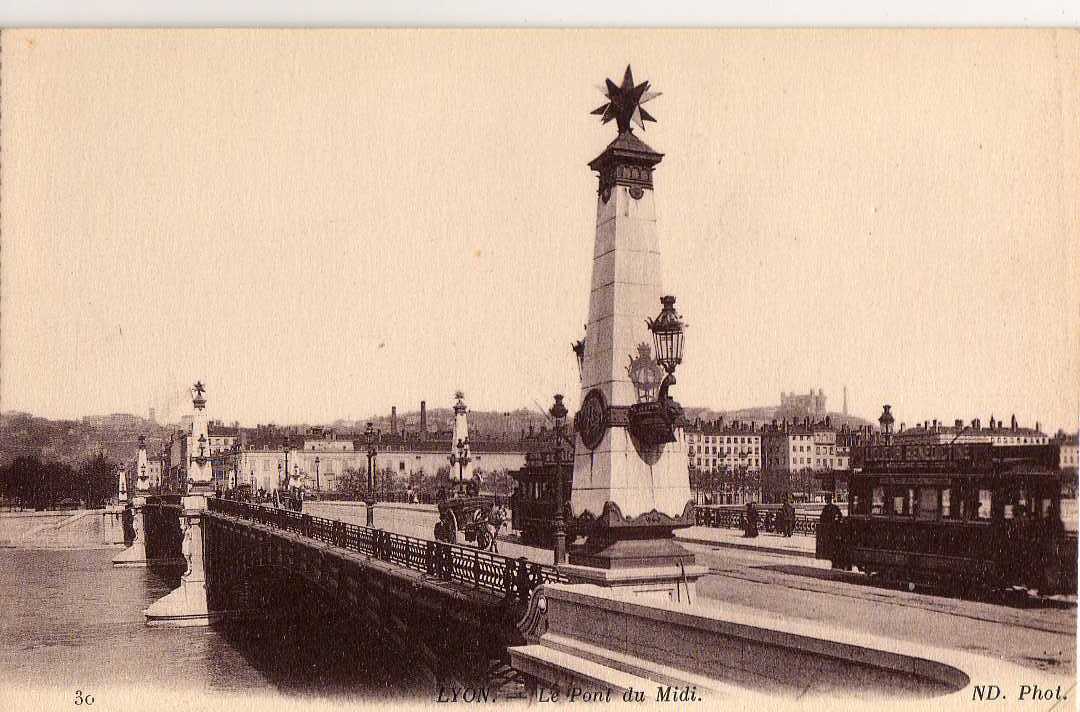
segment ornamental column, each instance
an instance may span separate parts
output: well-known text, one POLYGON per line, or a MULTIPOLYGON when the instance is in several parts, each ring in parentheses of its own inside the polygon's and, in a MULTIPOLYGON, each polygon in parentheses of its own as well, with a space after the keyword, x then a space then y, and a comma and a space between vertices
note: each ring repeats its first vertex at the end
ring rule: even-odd
POLYGON ((149 490, 148 461, 145 446, 145 436, 140 434, 138 452, 136 462, 136 490, 134 495, 131 499, 135 537, 131 545, 112 559, 113 566, 118 568, 139 567, 147 567, 147 556, 143 520, 143 508, 146 503, 146 494, 149 490))
POLYGON ((628 66, 621 87, 607 79, 607 103, 592 113, 602 115, 602 122, 617 121, 619 135, 588 166, 598 174, 596 225, 587 329, 581 361, 581 408, 575 417, 576 438, 571 503, 576 530, 587 535, 586 543, 571 548, 568 567, 576 575, 604 585, 629 586, 639 591, 655 591, 686 598, 676 590, 685 583, 689 587, 706 570, 693 565, 694 557, 674 540, 673 529, 693 525, 693 505, 679 406, 667 395, 675 365, 681 360, 682 324, 674 311, 674 298, 665 297, 652 175, 663 157, 633 134, 632 125, 656 120, 640 106, 656 96, 645 82, 636 86, 628 66), (665 350, 674 343, 658 326, 668 312, 677 328, 677 355, 668 354, 669 376, 662 385, 656 381, 663 375, 651 353, 650 341, 665 350), (663 297, 664 312, 654 321, 663 297))

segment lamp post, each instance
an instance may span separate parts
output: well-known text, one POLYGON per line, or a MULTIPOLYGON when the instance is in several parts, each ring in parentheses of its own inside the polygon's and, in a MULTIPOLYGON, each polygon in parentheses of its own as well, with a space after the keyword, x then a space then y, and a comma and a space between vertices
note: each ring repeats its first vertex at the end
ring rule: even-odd
POLYGON ((556 506, 554 522, 554 539, 553 562, 556 566, 566 562, 566 535, 563 499, 563 432, 565 419, 568 411, 563 403, 563 395, 557 393, 554 397, 554 404, 549 411, 554 420, 556 483, 556 506))
POLYGON ((316 491, 321 491, 319 475, 320 465, 320 460, 319 456, 316 456, 314 461, 315 469, 316 487, 316 491))
POLYGON ((456 444, 456 451, 450 454, 449 459, 451 466, 457 465, 459 469, 459 479, 458 488, 459 494, 465 494, 464 470, 471 460, 469 452, 470 441, 467 436, 463 439, 459 439, 456 444))
POLYGON ((368 461, 368 478, 367 499, 365 500, 366 510, 366 523, 368 527, 374 527, 374 507, 375 503, 374 486, 374 473, 375 461, 377 454, 377 450, 375 438, 375 432, 372 423, 368 421, 365 431, 366 440, 368 447, 367 453, 368 461))

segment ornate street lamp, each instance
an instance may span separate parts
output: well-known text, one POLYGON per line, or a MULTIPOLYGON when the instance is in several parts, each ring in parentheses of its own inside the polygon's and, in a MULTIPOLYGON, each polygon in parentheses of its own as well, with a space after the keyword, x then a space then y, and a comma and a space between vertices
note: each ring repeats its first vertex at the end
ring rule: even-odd
POLYGON ((321 490, 319 475, 320 465, 320 460, 319 456, 316 456, 314 462, 315 468, 316 488, 316 492, 321 490))
POLYGON ((638 354, 636 358, 631 357, 626 370, 629 377, 635 388, 638 403, 648 403, 656 400, 657 391, 665 376, 665 372, 652 357, 651 348, 647 343, 640 343, 637 348, 638 354))
POLYGON ((675 384, 674 371, 682 361, 684 344, 684 333, 686 326, 675 311, 675 297, 668 295, 661 298, 662 310, 656 319, 647 321, 648 328, 653 333, 656 359, 658 364, 668 373, 660 387, 658 399, 661 403, 666 399, 669 386, 675 384))
POLYGON ((639 359, 632 359, 628 371, 638 393, 639 402, 630 406, 628 414, 630 432, 643 446, 654 447, 676 441, 676 429, 682 417, 682 408, 667 392, 676 381, 674 375, 676 368, 682 362, 685 325, 675 311, 675 296, 664 296, 661 300, 663 307, 656 319, 647 319, 646 323, 654 338, 655 362, 666 373, 656 392, 655 400, 651 399, 655 378, 660 374, 659 367, 650 373, 650 359, 645 350, 639 345, 639 359))
POLYGON ((463 439, 459 439, 456 444, 456 452, 452 451, 449 457, 449 461, 452 467, 457 465, 459 469, 459 479, 458 490, 461 495, 465 495, 464 473, 464 469, 471 460, 469 449, 470 444, 468 436, 463 439))
POLYGON ((374 507, 375 503, 374 488, 374 468, 377 451, 374 428, 371 422, 367 422, 365 433, 366 440, 368 447, 367 451, 368 463, 368 484, 367 499, 365 500, 366 510, 366 523, 368 527, 374 527, 374 507))
POLYGON ((582 381, 584 376, 583 372, 583 368, 585 353, 585 338, 578 340, 572 344, 572 349, 575 354, 576 359, 579 371, 579 381, 582 381))
POLYGON ((563 489, 563 443, 565 418, 568 412, 563 402, 563 395, 557 393, 554 397, 554 404, 549 411, 554 421, 555 448, 556 488, 555 496, 556 502, 554 525, 554 542, 553 559, 556 566, 566 562, 566 536, 563 489))
POLYGON ((284 457, 284 465, 280 473, 280 477, 279 488, 283 488, 282 497, 279 497, 279 501, 283 501, 283 496, 288 494, 289 482, 288 458, 290 450, 287 439, 283 445, 282 449, 284 457))

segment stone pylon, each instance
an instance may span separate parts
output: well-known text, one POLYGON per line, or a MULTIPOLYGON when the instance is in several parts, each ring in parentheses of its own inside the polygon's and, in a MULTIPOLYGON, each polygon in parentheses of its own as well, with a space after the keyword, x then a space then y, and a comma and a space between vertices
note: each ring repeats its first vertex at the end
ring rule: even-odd
POLYGON ((213 486, 212 466, 210 458, 206 407, 205 386, 198 381, 192 389, 193 415, 189 451, 187 493, 182 499, 181 527, 183 532, 182 551, 187 567, 179 587, 144 610, 149 626, 201 626, 210 624, 212 617, 208 609, 204 556, 204 516, 207 509, 207 501, 213 486))
POLYGON ((128 502, 127 480, 127 474, 125 466, 121 466, 118 471, 118 504, 122 507, 128 502))
POLYGON ((630 425, 630 408, 641 401, 641 384, 635 384, 627 365, 653 337, 646 320, 657 315, 664 292, 653 175, 663 156, 634 135, 630 121, 653 120, 638 106, 652 96, 646 83, 635 87, 629 67, 622 88, 608 80, 608 104, 595 111, 619 120, 619 135, 589 165, 599 176, 588 320, 581 369, 581 408, 575 417, 575 452, 571 504, 575 520, 591 522, 587 544, 570 548, 570 563, 579 575, 592 576, 586 569, 608 569, 603 582, 680 578, 694 557, 673 541, 673 528, 690 525, 693 513, 687 458, 681 424, 671 430, 672 441, 653 445, 636 436, 630 425))
POLYGON ((453 407, 454 415, 454 425, 450 457, 451 470, 450 475, 451 482, 456 486, 464 486, 472 481, 473 473, 473 468, 467 418, 467 407, 463 400, 464 396, 463 391, 457 391, 455 395, 456 401, 453 407))
POLYGON ((146 493, 149 489, 149 478, 147 474, 148 461, 145 446, 145 436, 139 436, 139 447, 136 462, 136 491, 132 499, 134 517, 133 522, 135 537, 131 545, 112 559, 113 566, 118 568, 143 567, 147 566, 147 557, 143 519, 143 508, 146 503, 146 493))

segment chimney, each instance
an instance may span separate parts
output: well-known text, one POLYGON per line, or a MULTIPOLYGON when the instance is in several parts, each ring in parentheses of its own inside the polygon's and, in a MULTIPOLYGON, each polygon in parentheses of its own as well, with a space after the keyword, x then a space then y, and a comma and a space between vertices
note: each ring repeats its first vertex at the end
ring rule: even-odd
POLYGON ((1016 430, 1018 429, 1018 425, 1017 420, 1015 415, 1014 413, 1011 417, 1011 429, 1015 431, 1016 430))
POLYGON ((391 413, 391 421, 390 430, 392 435, 396 435, 397 431, 397 415, 396 406, 392 406, 391 413))
POLYGON ((1036 432, 1040 432, 1041 434, 1041 424, 1038 420, 1037 422, 1036 420, 1035 427, 1036 432))
POLYGON ((901 421, 899 431, 902 432, 904 431, 906 423, 901 421))
POLYGON ((427 429, 427 422, 426 401, 422 400, 420 404, 420 423, 419 427, 422 439, 426 437, 427 429))

